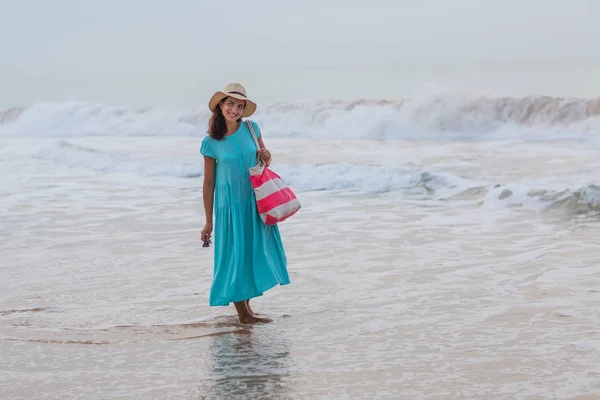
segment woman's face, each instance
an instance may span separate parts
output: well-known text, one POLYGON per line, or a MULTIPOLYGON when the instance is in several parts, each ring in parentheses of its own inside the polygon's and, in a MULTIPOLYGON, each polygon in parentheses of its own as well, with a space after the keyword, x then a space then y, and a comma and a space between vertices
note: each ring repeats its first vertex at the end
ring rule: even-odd
POLYGON ((220 103, 220 107, 224 116, 227 121, 231 122, 235 122, 241 118, 245 107, 245 100, 241 100, 231 97, 227 97, 220 103))

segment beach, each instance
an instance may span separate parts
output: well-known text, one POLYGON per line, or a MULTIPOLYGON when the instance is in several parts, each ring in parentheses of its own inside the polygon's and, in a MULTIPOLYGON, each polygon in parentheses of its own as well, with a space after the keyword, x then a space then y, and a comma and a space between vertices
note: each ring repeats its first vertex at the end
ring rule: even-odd
MULTIPOLYGON (((546 0, 487 2, 464 0, 337 2, 210 1, 142 2, 65 0, 57 2, 0 2, 0 36, 4 39, 0 65, 0 400, 236 400, 323 399, 392 400, 600 400, 600 46, 600 2, 546 0), (233 245, 220 242, 216 224, 210 247, 203 247, 205 161, 200 152, 214 110, 209 101, 222 90, 237 98, 234 111, 224 102, 226 119, 246 115, 260 127, 261 137, 273 158, 270 167, 293 190, 303 207, 279 226, 290 280, 250 300, 250 308, 270 323, 242 324, 233 305, 210 307, 215 249, 233 245)), ((247 153, 229 145, 221 161, 247 153)))
MULTIPOLYGON (((292 284, 274 288, 251 302, 254 310, 274 320, 271 324, 249 326, 238 324, 233 307, 208 307, 208 298, 212 274, 212 248, 202 248, 200 233, 203 225, 201 135, 191 129, 169 134, 125 135, 105 129, 105 134, 86 134, 80 123, 63 136, 47 131, 16 136, 15 131, 27 117, 26 110, 0 137, 1 188, 0 349, 0 397, 7 399, 123 398, 168 399, 260 398, 264 399, 337 398, 447 399, 452 398, 528 399, 533 398, 592 399, 600 392, 597 313, 600 302, 598 263, 600 186, 595 173, 600 165, 599 141, 591 120, 583 118, 589 129, 506 125, 484 133, 457 129, 451 132, 415 126, 429 135, 412 135, 382 117, 374 128, 360 127, 362 138, 330 124, 360 116, 361 107, 332 109, 328 125, 313 114, 314 132, 295 133, 278 129, 276 114, 257 114, 255 121, 265 121, 265 141, 273 153, 273 167, 295 190, 304 207, 296 216, 280 224, 292 284)), ((393 109, 378 104, 383 115, 393 115, 393 109)), ((130 121, 143 121, 145 115, 133 115, 130 121)))

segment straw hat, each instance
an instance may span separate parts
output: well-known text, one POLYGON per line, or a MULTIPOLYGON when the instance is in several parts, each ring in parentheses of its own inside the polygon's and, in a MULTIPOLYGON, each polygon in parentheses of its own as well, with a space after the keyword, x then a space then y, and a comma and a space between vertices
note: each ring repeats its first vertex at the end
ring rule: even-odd
POLYGON ((242 85, 238 83, 229 83, 222 91, 218 91, 214 93, 209 102, 209 108, 213 113, 220 102, 226 97, 232 97, 237 99, 246 101, 246 105, 243 112, 242 117, 248 117, 256 111, 257 105, 252 101, 247 98, 246 91, 242 85))

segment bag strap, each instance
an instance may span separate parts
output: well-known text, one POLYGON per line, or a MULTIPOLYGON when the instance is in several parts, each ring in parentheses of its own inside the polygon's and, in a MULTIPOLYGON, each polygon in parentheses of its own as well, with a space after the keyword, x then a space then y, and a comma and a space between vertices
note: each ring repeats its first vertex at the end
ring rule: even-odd
POLYGON ((257 148, 257 149, 261 149, 261 148, 254 130, 252 122, 248 120, 244 120, 247 125, 251 133, 257 148))

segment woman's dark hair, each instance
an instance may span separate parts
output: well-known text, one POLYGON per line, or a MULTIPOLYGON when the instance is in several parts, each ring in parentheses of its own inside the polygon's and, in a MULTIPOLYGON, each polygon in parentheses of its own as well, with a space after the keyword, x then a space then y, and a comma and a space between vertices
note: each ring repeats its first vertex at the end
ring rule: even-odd
MULTIPOLYGON (((227 127, 225 118, 220 107, 220 106, 227 98, 226 96, 215 108, 215 110, 209 120, 208 132, 211 137, 218 140, 222 140, 227 132, 227 127)), ((237 121, 239 122, 242 120, 241 118, 237 121)))

